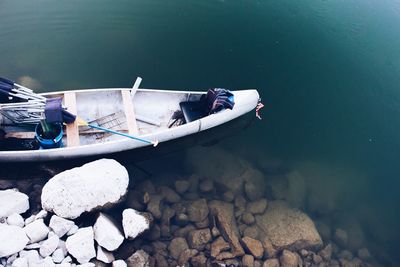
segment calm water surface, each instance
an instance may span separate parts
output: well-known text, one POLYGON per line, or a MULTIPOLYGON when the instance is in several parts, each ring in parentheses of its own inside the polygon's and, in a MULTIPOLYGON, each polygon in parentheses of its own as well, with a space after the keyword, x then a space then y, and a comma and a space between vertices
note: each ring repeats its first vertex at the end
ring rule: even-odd
POLYGON ((237 135, 220 145, 238 155, 244 156, 256 164, 271 159, 278 159, 303 172, 314 191, 322 195, 321 202, 333 202, 333 210, 343 218, 361 222, 368 241, 374 252, 399 264, 400 260, 397 251, 400 234, 398 226, 400 202, 399 178, 400 140, 400 0, 307 0, 299 1, 285 0, 275 1, 185 0, 163 1, 148 0, 120 1, 91 0, 81 1, 22 1, 0 0, 0 75, 20 81, 40 91, 80 88, 131 86, 138 75, 144 78, 142 86, 149 88, 204 89, 211 87, 240 88, 258 88, 266 105, 263 119, 244 134, 237 135))

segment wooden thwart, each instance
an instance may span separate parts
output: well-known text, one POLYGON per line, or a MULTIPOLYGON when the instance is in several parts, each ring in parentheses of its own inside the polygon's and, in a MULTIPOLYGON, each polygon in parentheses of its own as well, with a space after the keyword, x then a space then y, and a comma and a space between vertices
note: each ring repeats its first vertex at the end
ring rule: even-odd
MULTIPOLYGON (((67 145, 69 147, 79 146, 80 141, 79 138, 79 131, 78 122, 76 121, 72 123, 66 125, 67 145)), ((70 113, 78 115, 77 114, 76 96, 75 92, 65 92, 64 97, 64 103, 70 113)))
POLYGON ((126 119, 126 123, 128 127, 128 133, 134 135, 138 135, 139 133, 135 115, 134 108, 131 96, 129 90, 121 90, 122 97, 124 108, 126 119))

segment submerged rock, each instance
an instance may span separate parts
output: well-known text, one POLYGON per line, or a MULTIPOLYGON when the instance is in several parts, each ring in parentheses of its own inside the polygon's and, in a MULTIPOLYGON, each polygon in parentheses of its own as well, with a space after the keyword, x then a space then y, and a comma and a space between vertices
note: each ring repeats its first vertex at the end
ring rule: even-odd
POLYGON ((136 238, 139 235, 150 228, 150 226, 151 222, 149 218, 151 216, 145 216, 145 214, 137 211, 133 209, 125 209, 122 214, 122 224, 124 232, 125 238, 132 239, 136 238))
POLYGON ((234 209, 233 204, 221 201, 214 200, 209 203, 210 213, 215 217, 217 224, 219 230, 224 237, 229 243, 232 249, 232 253, 236 256, 241 256, 245 254, 243 249, 239 241, 239 233, 237 228, 236 221, 234 215, 234 209))
POLYGON ((171 256, 176 260, 178 260, 181 253, 185 250, 189 248, 188 243, 187 245, 186 239, 181 237, 177 237, 172 240, 169 245, 168 248, 169 251, 171 256))
POLYGON ((104 214, 100 213, 93 227, 94 234, 94 238, 100 246, 108 250, 109 251, 113 251, 117 249, 123 243, 124 237, 118 228, 110 218, 104 214))
POLYGON ((250 237, 244 237, 243 239, 242 237, 242 242, 244 245, 247 251, 253 255, 256 259, 260 259, 262 258, 264 254, 264 250, 261 242, 257 240, 250 237))
POLYGON ((69 253, 80 263, 86 263, 96 256, 94 245, 94 235, 92 227, 87 227, 85 228, 81 228, 73 235, 67 238, 66 243, 66 247, 69 253))
POLYGON ((285 249, 282 253, 280 260, 282 267, 297 267, 298 265, 298 258, 296 254, 290 251, 285 249))
POLYGON ((126 262, 128 266, 129 267, 150 267, 149 256, 144 250, 138 250, 127 259, 126 262))
POLYGON ((17 226, 8 225, 4 224, 0 224, 0 258, 9 256, 23 250, 29 241, 29 240, 25 233, 23 229, 17 226))
POLYGON ((48 181, 43 188, 41 197, 42 207, 46 210, 54 213, 61 217, 72 219, 79 217, 82 213, 87 212, 120 202, 123 197, 127 192, 129 182, 129 178, 127 170, 115 160, 105 159, 94 161, 79 167, 59 173, 48 181))
POLYGON ((301 249, 316 248, 320 248, 323 244, 321 239, 312 220, 305 214, 298 210, 290 208, 285 202, 279 201, 274 201, 269 204, 269 208, 266 210, 265 214, 256 216, 256 225, 264 232, 266 237, 268 237, 274 247, 279 250, 287 248, 298 250, 301 249))
POLYGON ((203 250, 206 244, 210 242, 212 238, 210 229, 209 228, 205 228, 205 229, 194 230, 188 234, 188 238, 187 238, 190 248, 199 250, 203 250))
POLYGON ((1 190, 0 193, 0 218, 5 218, 15 213, 19 214, 23 213, 29 209, 29 198, 27 195, 20 192, 14 189, 9 189, 7 190, 1 190))
POLYGON ((208 208, 206 199, 202 198, 204 199, 200 199, 193 201, 189 203, 187 208, 188 216, 189 220, 193 222, 200 222, 207 218, 207 217, 209 213, 209 208, 208 208))

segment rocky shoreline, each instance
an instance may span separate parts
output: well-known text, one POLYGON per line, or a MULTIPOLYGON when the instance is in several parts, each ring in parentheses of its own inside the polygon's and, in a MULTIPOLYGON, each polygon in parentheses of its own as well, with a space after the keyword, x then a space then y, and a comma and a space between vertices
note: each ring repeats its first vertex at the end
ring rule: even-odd
MULTIPOLYGON (((0 266, 133 266, 137 267, 152 266, 245 266, 254 267, 341 266, 345 267, 380 266, 365 247, 351 248, 348 233, 340 227, 327 234, 326 224, 316 223, 306 214, 293 206, 293 202, 278 197, 266 199, 268 187, 261 172, 247 164, 236 175, 232 174, 210 177, 197 173, 188 176, 158 180, 154 179, 134 180, 126 168, 115 161, 103 159, 60 173, 49 179, 45 177, 16 181, 0 180, 0 266)), ((272 196, 277 196, 282 191, 279 184, 272 188, 272 196)), ((291 194, 292 198, 296 198, 296 194, 291 194)))

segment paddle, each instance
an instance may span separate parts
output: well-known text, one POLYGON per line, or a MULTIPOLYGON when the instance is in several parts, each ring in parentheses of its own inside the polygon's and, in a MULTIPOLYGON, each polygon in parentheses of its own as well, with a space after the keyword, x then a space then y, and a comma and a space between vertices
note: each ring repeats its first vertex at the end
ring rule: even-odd
POLYGON ((120 132, 105 128, 101 127, 96 125, 90 124, 82 119, 77 117, 76 119, 78 124, 81 125, 86 126, 97 129, 103 131, 119 135, 136 140, 149 144, 151 144, 155 147, 159 144, 158 140, 152 141, 151 141, 137 137, 120 132))

